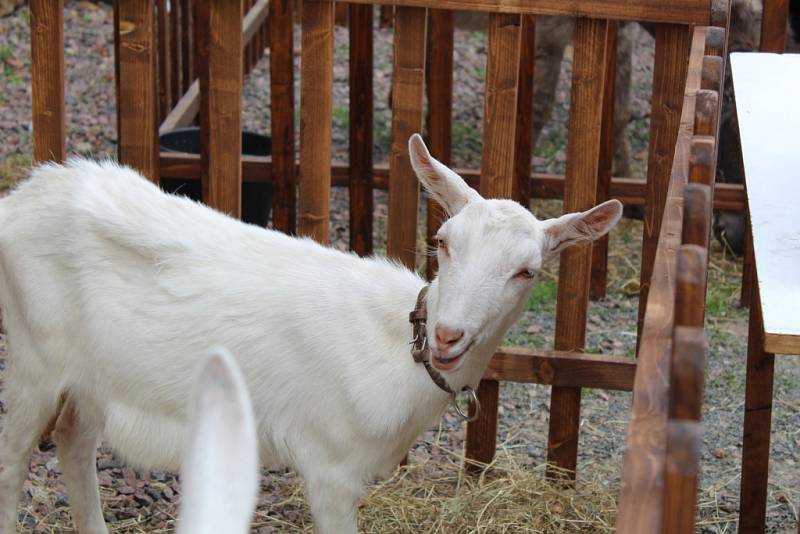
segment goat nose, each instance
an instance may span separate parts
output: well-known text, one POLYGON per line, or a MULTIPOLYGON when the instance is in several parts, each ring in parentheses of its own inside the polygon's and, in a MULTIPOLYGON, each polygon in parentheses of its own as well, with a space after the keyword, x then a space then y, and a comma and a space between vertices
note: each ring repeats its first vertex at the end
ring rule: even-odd
POLYGON ((460 340, 464 335, 464 330, 445 327, 438 324, 435 327, 435 334, 438 346, 441 348, 449 348, 460 340))

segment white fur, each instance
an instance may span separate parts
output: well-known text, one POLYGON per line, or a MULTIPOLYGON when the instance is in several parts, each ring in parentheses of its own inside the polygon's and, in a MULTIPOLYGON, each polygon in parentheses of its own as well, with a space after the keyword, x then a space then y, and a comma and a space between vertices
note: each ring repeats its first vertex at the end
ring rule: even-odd
MULTIPOLYGON (((414 273, 385 259, 366 259, 240 222, 181 197, 167 195, 132 170, 108 163, 73 160, 65 166, 46 165, 0 203, 0 297, 8 339, 9 360, 5 383, 8 414, 0 448, 0 532, 13 532, 16 506, 30 451, 63 396, 80 416, 80 432, 55 432, 74 516, 80 532, 106 532, 97 495, 93 445, 101 438, 130 462, 151 468, 177 469, 182 458, 189 397, 198 356, 214 345, 226 346, 236 357, 252 395, 262 462, 295 468, 304 478, 315 523, 320 533, 356 532, 356 504, 365 483, 392 471, 422 431, 437 422, 449 399, 410 356, 408 314, 424 281, 414 273)), ((512 200, 483 200, 456 175, 431 158, 418 135, 409 139, 410 158, 423 184, 453 215, 440 229, 449 253, 439 250, 440 272, 429 291, 427 328, 434 355, 441 356, 432 333, 437 322, 466 332, 449 354, 471 348, 445 376, 454 389, 477 384, 500 340, 524 308, 533 281, 514 276, 522 269, 536 271, 555 245, 597 237, 615 225, 622 206, 613 200, 583 214, 542 222, 512 200)))
POLYGON ((234 359, 226 349, 217 346, 203 365, 194 389, 194 397, 189 409, 189 437, 184 462, 181 469, 182 501, 176 534, 239 534, 248 532, 255 503, 259 476, 255 423, 249 395, 243 378, 234 359))

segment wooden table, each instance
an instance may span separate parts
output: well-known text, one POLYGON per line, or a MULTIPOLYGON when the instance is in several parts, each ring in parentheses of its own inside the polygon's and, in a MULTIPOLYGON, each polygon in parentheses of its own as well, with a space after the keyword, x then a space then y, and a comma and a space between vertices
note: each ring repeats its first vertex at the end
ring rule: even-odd
POLYGON ((751 293, 742 460, 742 468, 739 533, 763 532, 765 523, 773 381, 774 354, 800 355, 800 133, 800 55, 782 55, 762 53, 733 53, 731 63, 742 150, 754 261, 751 293))

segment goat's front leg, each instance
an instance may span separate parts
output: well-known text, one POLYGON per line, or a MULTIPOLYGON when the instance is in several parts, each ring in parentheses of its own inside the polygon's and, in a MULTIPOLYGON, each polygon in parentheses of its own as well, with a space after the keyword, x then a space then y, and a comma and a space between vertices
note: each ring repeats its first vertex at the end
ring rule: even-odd
POLYGON ((320 534, 357 534, 357 503, 363 489, 361 480, 356 477, 352 478, 345 476, 341 473, 334 473, 329 472, 306 476, 306 490, 316 530, 320 534))
POLYGON ((82 534, 107 534, 108 531, 102 514, 96 470, 96 453, 103 422, 103 413, 90 402, 79 402, 73 397, 68 397, 57 421, 54 433, 58 457, 66 483, 72 513, 77 530, 82 534))

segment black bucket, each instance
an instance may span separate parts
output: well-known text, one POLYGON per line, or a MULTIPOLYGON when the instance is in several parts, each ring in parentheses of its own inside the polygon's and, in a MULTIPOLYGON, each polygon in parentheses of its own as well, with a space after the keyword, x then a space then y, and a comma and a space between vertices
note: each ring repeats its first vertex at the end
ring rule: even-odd
MULTIPOLYGON (((266 227, 270 217, 272 196, 272 183, 242 183, 242 220, 247 223, 266 227)), ((201 154, 199 127, 188 127, 172 130, 159 135, 160 149, 165 152, 179 152, 195 154, 201 154)), ((263 156, 271 156, 271 139, 263 135, 247 131, 242 131, 242 155, 263 156)), ((166 192, 184 195, 195 200, 201 200, 201 184, 199 180, 188 180, 169 178, 161 179, 161 188, 166 192)))

